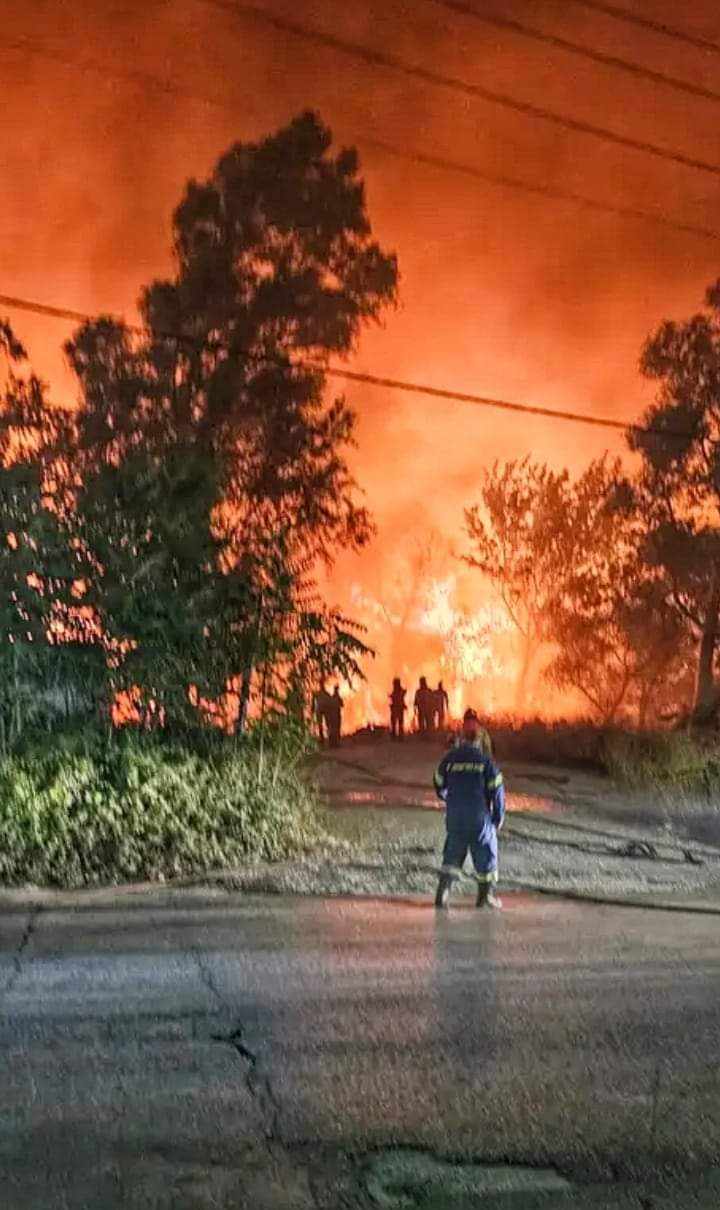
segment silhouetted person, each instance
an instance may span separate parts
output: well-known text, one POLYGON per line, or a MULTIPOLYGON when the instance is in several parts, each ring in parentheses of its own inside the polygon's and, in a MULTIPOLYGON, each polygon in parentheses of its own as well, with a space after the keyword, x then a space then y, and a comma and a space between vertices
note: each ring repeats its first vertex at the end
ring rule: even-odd
POLYGON ((324 683, 315 697, 314 710, 316 723, 318 728, 318 732, 321 742, 330 737, 331 729, 330 722, 330 718, 332 711, 332 696, 328 693, 324 683))
POLYGON ((334 692, 329 698, 328 712, 327 717, 329 736, 329 742, 331 747, 337 747, 340 743, 342 728, 342 714, 343 702, 337 685, 334 692))
POLYGON ((421 677, 419 681, 419 685, 414 698, 414 708, 417 720, 417 726, 420 734, 425 734, 432 730, 432 711, 433 707, 432 692, 429 688, 425 677, 421 677))
POLYGON ((404 735, 404 720, 406 708, 406 690, 401 684, 400 678, 395 677, 393 681, 392 690, 390 697, 390 723, 391 737, 402 741, 404 735))
POLYGON ((447 692, 444 687, 442 681, 439 681, 437 688, 433 694, 434 713, 436 725, 439 730, 444 729, 446 714, 449 708, 449 700, 447 692))

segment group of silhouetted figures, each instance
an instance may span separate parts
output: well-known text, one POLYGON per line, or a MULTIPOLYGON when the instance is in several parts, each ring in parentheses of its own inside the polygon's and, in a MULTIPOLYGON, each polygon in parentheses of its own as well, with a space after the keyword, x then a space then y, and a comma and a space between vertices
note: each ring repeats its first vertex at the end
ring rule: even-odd
MULTIPOLYGON (((441 680, 435 690, 430 688, 425 677, 421 677, 414 698, 414 719, 418 733, 426 734, 441 730, 444 726, 449 704, 448 695, 441 680)), ((392 738, 400 740, 404 738, 407 690, 402 686, 400 678, 395 677, 389 699, 390 705, 390 730, 392 738)))
POLYGON ((321 741, 327 740, 331 747, 339 747, 342 729, 342 717, 343 701, 338 686, 331 695, 323 685, 315 697, 314 710, 319 737, 321 741))
MULTIPOLYGON (((441 680, 435 689, 430 688, 425 677, 421 677, 414 696, 413 709, 415 728, 419 734, 429 734, 443 729, 449 706, 448 695, 441 680)), ((337 685, 332 694, 323 685, 315 696, 313 710, 319 739, 333 747, 339 746, 342 732, 343 700, 337 685)), ((405 734, 405 717, 407 709, 407 690, 402 686, 400 678, 395 677, 390 696, 390 732, 393 739, 402 739, 405 734)))

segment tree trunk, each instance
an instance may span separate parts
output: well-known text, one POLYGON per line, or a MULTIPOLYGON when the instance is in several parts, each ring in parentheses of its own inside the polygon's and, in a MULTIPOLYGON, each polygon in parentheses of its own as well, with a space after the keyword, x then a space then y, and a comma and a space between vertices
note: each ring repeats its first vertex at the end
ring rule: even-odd
POLYGON ((243 672, 241 684, 238 715, 236 727, 237 732, 242 733, 246 730, 251 688, 253 670, 251 666, 247 666, 243 672))
POLYGON ((709 720, 717 704, 718 692, 714 676, 714 658, 718 635, 718 627, 720 611, 720 578, 717 567, 714 572, 699 650, 694 703, 692 714, 692 721, 701 723, 709 720))
POLYGON ((610 726, 614 725, 618 714, 625 701, 632 678, 630 671, 626 668, 622 682, 613 702, 608 706, 602 720, 604 726, 610 726))
POLYGON ((652 676, 645 676, 640 683, 640 691, 638 709, 638 726, 641 731, 647 729, 649 712, 654 703, 654 696, 663 673, 664 669, 652 676))
POLYGON ((514 708, 516 714, 521 714, 524 710, 527 696, 529 676, 537 649, 537 642, 531 634, 525 634, 524 638, 522 658, 516 682, 514 708))
POLYGON ((242 733, 246 730, 250 700, 251 688, 255 662, 257 661, 263 624, 263 594, 262 589, 259 594, 257 616, 255 631, 255 650, 248 653, 247 662, 242 672, 238 719, 236 728, 237 732, 242 733))

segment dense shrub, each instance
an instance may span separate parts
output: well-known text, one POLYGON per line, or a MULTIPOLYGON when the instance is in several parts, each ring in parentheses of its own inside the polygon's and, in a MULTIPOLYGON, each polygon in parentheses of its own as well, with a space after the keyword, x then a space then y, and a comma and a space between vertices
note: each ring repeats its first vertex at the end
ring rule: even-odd
POLYGON ((639 732, 630 728, 609 728, 584 720, 517 720, 495 717, 490 724, 493 747, 499 759, 588 768, 607 773, 615 780, 628 786, 653 788, 663 786, 709 791, 720 784, 720 749, 712 739, 694 736, 684 731, 639 732))
POLYGON ((313 790, 301 776, 302 738, 273 733, 242 746, 218 742, 201 753, 151 737, 68 737, 47 747, 38 745, 0 762, 0 882, 77 886, 184 875, 255 859, 280 859, 307 849, 323 837, 322 819, 313 790))
POLYGON ((495 752, 500 760, 510 760, 557 765, 586 767, 601 770, 605 767, 604 749, 607 731, 596 724, 586 721, 529 719, 519 720, 508 717, 495 716, 489 722, 489 728, 495 752))
POLYGON ((715 745, 684 732, 673 731, 648 733, 626 731, 607 735, 605 743, 605 764, 610 775, 624 784, 641 787, 668 785, 690 789, 710 789, 720 782, 720 755, 715 745))

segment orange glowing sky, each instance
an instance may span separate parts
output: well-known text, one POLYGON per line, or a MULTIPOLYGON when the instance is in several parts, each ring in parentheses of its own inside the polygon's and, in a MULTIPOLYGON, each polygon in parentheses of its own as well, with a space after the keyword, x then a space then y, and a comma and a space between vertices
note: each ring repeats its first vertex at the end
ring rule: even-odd
MULTIPOLYGON (((381 328, 366 333, 352 367, 466 391, 630 419, 651 397, 635 371, 639 348, 648 331, 665 315, 682 316, 698 306, 705 286, 720 274, 720 246, 695 236, 598 213, 404 161, 363 145, 362 135, 629 206, 660 210, 682 221, 720 228, 717 177, 599 142, 350 59, 197 0, 37 1, 31 6, 4 0, 0 41, 4 104, 0 291, 86 311, 109 310, 131 316, 139 286, 169 268, 170 215, 188 177, 205 175, 220 152, 234 140, 258 138, 306 107, 318 108, 341 142, 359 145, 373 226, 383 244, 399 252, 402 303, 381 328), (127 78, 132 71, 166 81, 185 95, 127 78)), ((707 160, 720 161, 718 106, 450 13, 429 0, 359 0, 351 5, 318 0, 257 0, 264 8, 424 65, 707 160)), ((398 541, 432 528, 459 537, 463 506, 472 501, 479 469, 497 459, 527 455, 574 468, 621 441, 609 432, 354 386, 347 393, 359 412, 358 445, 351 460, 379 526, 372 553, 341 558, 332 588, 341 595, 350 583, 377 583, 393 560, 398 541)), ((479 11, 500 13, 713 88, 719 57, 560 0, 474 0, 479 11)), ((57 399, 73 393, 58 350, 70 327, 18 314, 11 318, 57 399)), ((635 11, 720 41, 720 9, 714 0, 624 0, 635 11)))

